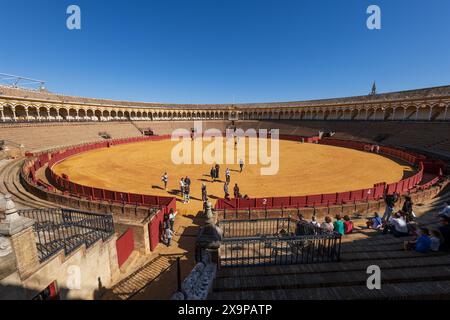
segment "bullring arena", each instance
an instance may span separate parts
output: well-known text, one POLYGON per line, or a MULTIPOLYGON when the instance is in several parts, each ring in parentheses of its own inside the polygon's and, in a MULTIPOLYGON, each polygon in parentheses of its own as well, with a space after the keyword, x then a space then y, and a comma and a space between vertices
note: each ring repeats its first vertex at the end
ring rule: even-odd
MULTIPOLYGON (((296 102, 222 105, 184 105, 129 102, 58 95, 45 91, 0 87, 0 170, 2 202, 0 209, 1 250, 0 297, 27 299, 59 298, 64 299, 346 299, 450 298, 450 256, 444 252, 422 254, 402 249, 403 240, 365 227, 366 219, 385 211, 384 197, 397 194, 396 210, 401 210, 406 195, 412 198, 418 226, 438 227, 437 213, 448 199, 448 161, 450 157, 450 86, 355 97, 296 102), (211 182, 210 170, 214 163, 174 164, 171 153, 177 142, 170 139, 175 129, 190 131, 199 120, 206 129, 216 129, 223 134, 229 129, 279 130, 279 171, 274 175, 260 175, 262 164, 250 164, 247 150, 242 173, 236 158, 233 164, 221 164, 219 181, 211 182), (327 233, 299 220, 316 218, 320 222, 337 214, 350 215, 356 227, 352 234, 327 233), (365 286, 367 266, 374 264, 383 267, 383 290, 371 291, 365 286), (164 245, 164 218, 170 211, 176 212, 172 246, 164 245), (77 291, 67 285, 67 275, 75 264, 84 275, 77 291), (187 205, 181 201, 179 179, 187 176, 191 179, 191 200, 187 205), (224 199, 224 173, 227 166, 231 169, 230 199, 224 199), (206 184, 209 203, 202 203, 201 184, 206 184), (234 198, 232 187, 236 182, 245 197, 234 198), (161 178, 165 171, 169 177, 168 189, 164 190, 161 178)), ((247 137, 241 143, 251 144, 247 137)), ((211 142, 203 141, 204 148, 211 142)))

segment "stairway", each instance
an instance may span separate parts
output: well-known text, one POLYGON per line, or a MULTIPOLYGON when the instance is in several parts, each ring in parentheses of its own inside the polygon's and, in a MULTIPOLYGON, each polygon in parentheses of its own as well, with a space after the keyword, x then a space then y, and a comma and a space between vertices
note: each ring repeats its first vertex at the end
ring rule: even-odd
MULTIPOLYGON (((317 300, 394 299, 450 299, 450 254, 441 252, 423 254, 413 251, 403 251, 403 241, 413 239, 412 237, 396 238, 391 235, 384 235, 377 231, 369 229, 362 228, 350 235, 346 235, 342 238, 341 262, 237 268, 223 268, 219 270, 214 283, 213 290, 207 299, 218 300, 262 299, 317 300), (366 283, 368 278, 367 267, 372 265, 380 266, 381 272, 381 290, 368 290, 366 283)), ((423 205, 415 206, 415 210, 419 217, 418 224, 432 228, 437 227, 436 210, 440 209, 444 201, 450 200, 450 185, 442 190, 440 197, 423 205)))
POLYGON ((112 287, 112 292, 115 297, 121 300, 127 300, 133 298, 139 298, 139 293, 143 291, 149 285, 167 271, 176 261, 177 257, 181 256, 177 254, 171 255, 160 255, 140 267, 128 276, 112 287))
POLYGON ((7 194, 11 194, 14 202, 15 202, 18 209, 43 208, 54 208, 55 204, 41 199, 33 195, 24 189, 20 182, 19 177, 19 173, 24 160, 22 157, 21 159, 9 160, 2 160, 2 163, 0 165, 0 193, 7 194))

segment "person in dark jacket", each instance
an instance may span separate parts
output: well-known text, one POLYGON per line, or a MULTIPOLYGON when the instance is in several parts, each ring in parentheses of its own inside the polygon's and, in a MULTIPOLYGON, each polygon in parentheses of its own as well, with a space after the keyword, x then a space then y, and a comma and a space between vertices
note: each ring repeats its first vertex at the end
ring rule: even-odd
POLYGON ((410 196, 405 196, 405 200, 401 211, 404 212, 407 222, 410 222, 414 220, 413 209, 413 204, 412 200, 410 196))

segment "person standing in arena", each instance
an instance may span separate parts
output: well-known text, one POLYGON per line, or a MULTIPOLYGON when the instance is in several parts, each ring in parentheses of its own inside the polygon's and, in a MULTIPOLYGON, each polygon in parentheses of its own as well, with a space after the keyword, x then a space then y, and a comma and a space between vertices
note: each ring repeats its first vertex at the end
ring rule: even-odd
POLYGON ((225 182, 224 185, 224 189, 225 199, 229 200, 230 199, 229 196, 229 187, 227 182, 225 182))
POLYGON ((236 182, 233 190, 234 192, 234 198, 240 198, 240 190, 237 183, 236 182))
POLYGON ((204 203, 207 202, 208 198, 206 184, 204 183, 202 183, 202 189, 201 187, 202 196, 202 200, 204 203))
POLYGON ((230 170, 228 167, 225 172, 226 180, 226 181, 229 185, 231 178, 230 170))
POLYGON ((184 180, 185 182, 185 190, 186 198, 186 202, 189 203, 190 199, 190 188, 191 182, 189 178, 189 177, 186 176, 184 180))
POLYGON ((185 183, 183 176, 180 181, 180 194, 183 195, 184 195, 184 191, 185 183))
POLYGON ((210 171, 210 175, 213 183, 214 181, 215 183, 216 177, 216 172, 215 167, 212 167, 210 171))
POLYGON ((162 180, 164 184, 164 188, 167 192, 168 177, 168 175, 166 171, 162 177, 162 180))
POLYGON ((242 173, 244 165, 244 163, 243 159, 241 159, 239 160, 240 172, 242 173))
POLYGON ((221 165, 217 164, 215 166, 215 173, 216 173, 215 175, 216 179, 219 179, 220 173, 220 166, 221 165))

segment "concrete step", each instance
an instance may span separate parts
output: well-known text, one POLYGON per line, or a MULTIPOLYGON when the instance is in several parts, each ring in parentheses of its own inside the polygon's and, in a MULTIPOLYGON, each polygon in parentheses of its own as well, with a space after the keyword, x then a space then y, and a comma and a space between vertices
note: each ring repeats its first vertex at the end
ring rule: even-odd
MULTIPOLYGON (((282 289, 287 290, 291 289, 352 286, 365 284, 368 277, 366 270, 360 270, 356 271, 348 271, 307 274, 292 274, 288 275, 280 274, 274 274, 269 277, 250 276, 237 278, 216 279, 214 286, 214 292, 227 291, 275 290, 282 289)), ((382 278, 383 284, 392 283, 441 280, 442 281, 450 280, 450 265, 444 266, 429 266, 426 268, 418 267, 420 268, 382 269, 382 278)))
POLYGON ((381 290, 369 290, 366 285, 360 286, 332 287, 313 288, 284 290, 258 291, 242 291, 214 292, 209 295, 207 299, 214 300, 340 300, 377 299, 381 300, 392 299, 450 299, 450 281, 419 281, 411 283, 394 283, 382 284, 381 290))

